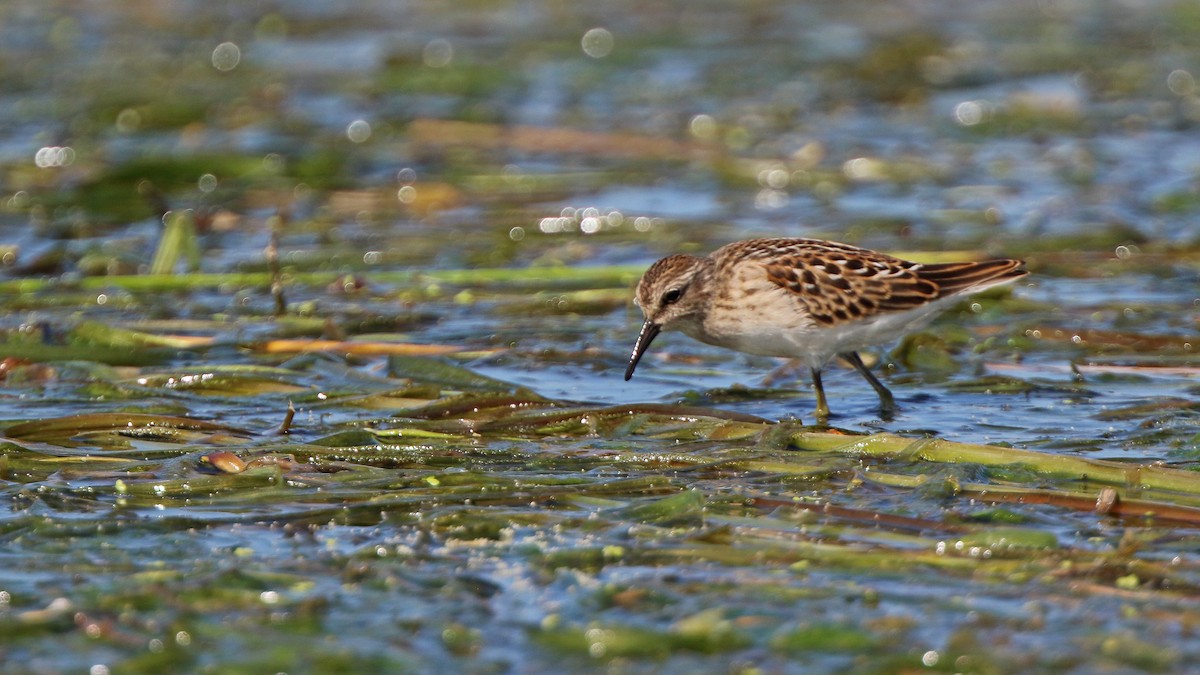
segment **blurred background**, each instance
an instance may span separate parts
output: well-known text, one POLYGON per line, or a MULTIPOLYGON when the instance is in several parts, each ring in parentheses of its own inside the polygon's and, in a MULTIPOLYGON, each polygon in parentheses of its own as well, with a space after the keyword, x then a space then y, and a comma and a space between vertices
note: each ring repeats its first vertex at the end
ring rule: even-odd
MULTIPOLYGON (((4 417, 11 422, 135 409, 206 418, 269 433, 292 398, 299 409, 294 439, 307 442, 389 414, 384 404, 324 405, 326 395, 392 387, 405 369, 377 354, 296 359, 247 346, 288 338, 407 342, 469 350, 455 363, 553 399, 603 405, 642 402, 695 405, 773 419, 805 419, 814 405, 806 379, 766 378, 780 363, 663 335, 629 384, 620 379, 641 318, 629 301, 637 276, 656 258, 758 236, 824 237, 923 260, 1000 255, 1025 258, 1033 275, 1014 288, 963 304, 930 331, 867 355, 897 396, 902 412, 892 421, 877 420, 875 395, 852 370, 832 367, 825 379, 837 426, 1021 446, 1069 455, 1192 465, 1200 446, 1196 348, 1200 329, 1200 8, 1198 0, 783 1, 652 0, 580 3, 551 0, 287 2, 7 0, 0 5, 0 279, 5 345, 4 417), (188 336, 217 346, 201 351, 114 331, 188 336), (211 390, 188 391, 179 377, 203 368, 224 374, 211 390)), ((338 588, 337 575, 362 546, 419 535, 386 525, 328 538, 334 569, 287 567, 320 590, 296 592, 336 628, 288 625, 289 636, 360 631, 369 609, 415 598, 402 648, 386 642, 397 621, 372 614, 350 652, 413 655, 419 670, 453 653, 479 673, 547 664, 527 654, 526 629, 559 609, 586 624, 596 607, 564 598, 595 580, 555 581, 522 610, 529 579, 509 551, 470 568, 518 593, 503 593, 472 577, 452 589, 425 592, 448 573, 441 561, 373 597, 338 588), (493 610, 517 615, 482 634, 421 631, 457 619, 485 625, 493 610)), ((217 524, 197 543, 179 543, 174 529, 88 548, 101 598, 157 534, 168 566, 212 558, 267 571, 298 564, 293 533, 246 534, 217 524)), ((36 538, 14 549, 6 587, 31 608, 76 584, 70 573, 35 574, 44 560, 74 560, 71 548, 36 538)), ((1048 643, 1036 622, 1014 628, 1012 663, 1086 667, 1100 649, 1090 635, 1054 633, 1048 643)), ((52 638, 19 645, 32 673, 79 668, 87 657, 58 654, 52 638)), ((963 617, 943 603, 937 621, 903 639, 935 649, 963 617)), ((1197 658, 1186 645, 1164 656, 1145 649, 1118 667, 1179 668, 1197 658)), ((627 447, 625 439, 548 440, 538 451, 573 454, 627 447)), ((1125 610, 1104 604, 1091 624, 1058 607, 1040 620, 1083 632, 1125 610)), ((1040 524, 1080 546, 1115 546, 1120 534, 1040 524)), ((37 500, 13 478, 13 521, 31 517, 37 500)), ((887 586, 894 612, 924 612, 916 593, 887 586)), ((218 635, 236 659, 255 652, 253 637, 218 635)), ((1027 589, 1018 585, 997 606, 1024 616, 1027 589)), ((49 510, 67 521, 96 506, 68 501, 49 510)), ((114 639, 103 643, 106 663, 139 651, 114 639)), ((510 439, 472 437, 466 446, 501 452, 510 439)), ((695 672, 695 655, 670 662, 666 671, 695 672)), ((140 644, 159 624, 124 625, 140 644)), ((884 492, 884 510, 905 510, 911 502, 884 492)), ((246 506, 268 522, 286 507, 246 506)), ((145 471, 185 472, 174 458, 145 471)), ((807 661, 835 672, 852 660, 807 661)), ((470 566, 441 548, 455 574, 470 566)), ((114 500, 108 475, 99 501, 114 500)), ((821 606, 839 617, 839 596, 821 606)), ((224 589, 225 573, 204 582, 224 589)))
MULTIPOLYGON (((165 193, 169 205, 221 211, 220 230, 255 232, 265 213, 285 205, 299 218, 321 220, 336 240, 399 255, 387 241, 416 228, 467 233, 420 262, 441 265, 509 265, 536 262, 553 243, 561 254, 627 260, 679 247, 768 233, 837 237, 869 245, 1007 246, 1034 238, 1074 235, 1099 244, 1139 244, 1148 239, 1193 243, 1199 92, 1194 77, 1200 10, 1193 2, 1091 3, 1087 2, 875 3, 612 3, 598 9, 551 2, 406 3, 364 2, 339 10, 322 3, 64 2, 6 2, 0 36, 6 239, 32 249, 33 238, 137 234, 156 209, 134 189, 143 178, 165 193), (586 208, 598 209, 603 221, 580 226, 586 208), (22 224, 30 241, 13 240, 22 224)), ((206 266, 231 263, 213 252, 206 266)))

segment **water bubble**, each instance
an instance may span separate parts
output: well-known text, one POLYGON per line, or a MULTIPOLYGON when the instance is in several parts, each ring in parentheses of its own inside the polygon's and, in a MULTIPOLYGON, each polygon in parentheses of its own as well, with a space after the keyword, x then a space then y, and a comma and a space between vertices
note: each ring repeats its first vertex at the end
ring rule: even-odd
POLYGON ((449 41, 440 38, 429 41, 424 48, 422 54, 423 63, 427 66, 433 68, 441 68, 447 66, 452 62, 454 54, 453 47, 449 41))
POLYGON ((689 124, 689 130, 692 135, 698 139, 707 141, 714 140, 717 136, 718 129, 716 120, 712 116, 705 114, 698 114, 693 117, 689 124))
POLYGON ((764 188, 757 193, 755 199, 755 207, 760 210, 773 210, 781 208, 787 204, 788 200, 788 193, 778 190, 764 188))
POLYGON ((115 124, 117 130, 123 133, 128 133, 137 130, 141 124, 141 115, 135 108, 125 108, 118 113, 115 124))
POLYGON ((588 653, 592 656, 598 658, 604 656, 607 650, 606 642, 610 640, 612 636, 611 631, 607 631, 599 628, 592 628, 585 631, 585 639, 589 644, 588 653))
POLYGON ((874 181, 886 179, 885 164, 881 160, 864 157, 860 157, 846 161, 843 165, 843 172, 845 176, 853 180, 864 181, 874 181))
POLYGON ((217 70, 225 72, 230 71, 237 67, 241 59, 240 49, 237 45, 231 42, 225 42, 218 45, 212 52, 212 64, 217 70))
POLYGON ((964 101, 955 106, 954 111, 955 120, 962 126, 972 126, 977 125, 984 121, 986 112, 986 108, 981 101, 964 101))
POLYGON ((589 216, 582 219, 580 226, 581 231, 585 234, 594 234, 600 231, 601 227, 601 220, 597 217, 593 216, 589 216))
POLYGON ((1169 73, 1166 81, 1169 89, 1173 93, 1180 96, 1186 96, 1195 93, 1196 85, 1194 78, 1187 70, 1177 69, 1169 73))
POLYGON ((587 31, 580 42, 584 53, 593 58, 602 58, 610 54, 614 45, 614 38, 611 32, 603 28, 594 28, 587 31))
POLYGON ((509 236, 510 240, 515 241, 522 241, 525 237, 525 231, 523 227, 516 226, 510 229, 508 237, 509 236))
POLYGON ((207 173, 198 178, 198 188, 201 192, 210 193, 214 191, 218 184, 217 178, 212 173, 207 173))
POLYGON ((1132 253, 1129 247, 1124 245, 1120 245, 1115 248, 1115 254, 1117 258, 1122 260, 1127 259, 1132 255, 1132 253))
POLYGON ((285 167, 285 161, 283 156, 277 153, 268 153, 262 160, 264 169, 272 173, 281 173, 285 167))
POLYGON ((346 135, 353 143, 361 143, 366 141, 371 135, 371 128, 368 122, 360 119, 352 122, 347 126, 346 135))
POLYGON ((937 651, 929 650, 922 655, 922 664, 928 667, 934 667, 938 662, 940 657, 937 651))
POLYGON ((406 185, 397 190, 397 197, 400 202, 406 204, 410 204, 416 199, 417 193, 416 189, 410 185, 406 185))
POLYGON ((53 168, 65 166, 72 164, 75 159, 75 152, 71 147, 47 146, 39 149, 35 154, 35 165, 41 168, 53 168))
POLYGON ((408 167, 400 169, 397 173, 397 181, 403 184, 411 184, 417 180, 417 175, 414 169, 408 167))

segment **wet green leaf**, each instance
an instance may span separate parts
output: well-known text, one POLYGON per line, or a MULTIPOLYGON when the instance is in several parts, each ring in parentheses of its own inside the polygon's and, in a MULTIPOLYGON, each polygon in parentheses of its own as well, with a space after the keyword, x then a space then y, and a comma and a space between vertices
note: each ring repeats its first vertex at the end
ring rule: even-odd
POLYGON ((149 274, 161 275, 174 273, 178 261, 184 261, 189 272, 198 271, 200 266, 200 253, 194 214, 189 210, 169 212, 165 217, 162 236, 149 267, 149 274))
POLYGON ((685 490, 669 497, 648 502, 632 505, 621 510, 619 514, 621 518, 647 524, 669 525, 674 524, 693 523, 698 524, 704 508, 705 498, 700 492, 693 490, 685 490))
POLYGON ((80 434, 99 432, 109 432, 132 435, 161 433, 167 438, 177 431, 192 431, 206 434, 223 433, 249 437, 249 432, 232 427, 203 420, 160 415, 133 413, 96 413, 41 420, 28 421, 7 427, 4 432, 10 437, 25 440, 45 442, 63 441, 80 434))
POLYGON ((1055 549, 1059 546, 1057 537, 1053 533, 1029 528, 996 527, 964 535, 960 539, 965 545, 974 546, 980 546, 1002 554, 1011 549, 1055 549))
POLYGON ((388 357, 388 370, 391 377, 406 378, 422 384, 432 384, 463 391, 490 391, 511 392, 517 390, 516 386, 496 379, 480 375, 471 370, 443 360, 428 358, 393 355, 388 357))

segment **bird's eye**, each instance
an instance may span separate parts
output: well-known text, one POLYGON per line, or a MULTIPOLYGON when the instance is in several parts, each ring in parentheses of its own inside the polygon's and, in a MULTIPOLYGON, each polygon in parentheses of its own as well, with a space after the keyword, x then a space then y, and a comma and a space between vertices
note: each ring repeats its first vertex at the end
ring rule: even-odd
POLYGON ((676 303, 680 298, 682 294, 682 290, 677 288, 666 291, 662 297, 662 305, 670 305, 676 303))

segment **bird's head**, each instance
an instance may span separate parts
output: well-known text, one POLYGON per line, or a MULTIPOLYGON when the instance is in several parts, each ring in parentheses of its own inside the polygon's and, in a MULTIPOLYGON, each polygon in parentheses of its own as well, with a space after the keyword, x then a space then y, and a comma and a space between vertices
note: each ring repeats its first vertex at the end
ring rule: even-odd
POLYGON ((707 271, 713 262, 709 259, 686 255, 673 255, 657 261, 645 272, 637 286, 634 301, 644 314, 645 320, 633 349, 625 375, 626 380, 630 379, 639 361, 655 337, 662 331, 677 329, 689 322, 697 321, 703 314, 705 305, 704 288, 707 278, 707 271))

